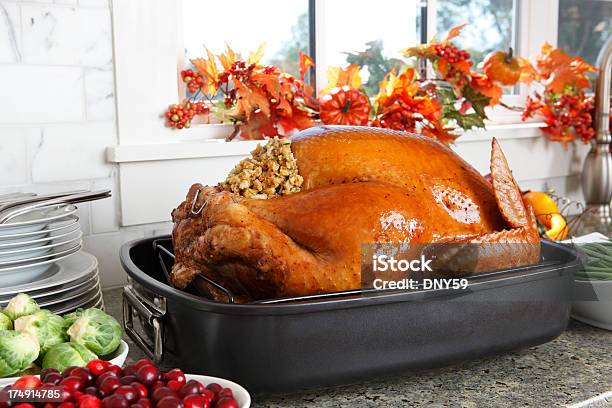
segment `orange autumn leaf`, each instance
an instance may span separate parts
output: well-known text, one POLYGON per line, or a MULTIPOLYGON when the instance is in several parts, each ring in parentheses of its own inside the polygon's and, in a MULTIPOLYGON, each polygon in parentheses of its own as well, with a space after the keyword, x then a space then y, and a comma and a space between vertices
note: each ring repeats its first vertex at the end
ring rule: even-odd
POLYGON ((535 68, 527 59, 521 57, 517 57, 520 69, 520 77, 519 82, 528 84, 534 81, 537 77, 537 72, 535 68))
POLYGON ((294 130, 302 130, 314 126, 314 121, 310 114, 300 109, 294 109, 291 116, 280 116, 279 123, 285 132, 290 132, 294 130))
POLYGON ((551 91, 557 93, 561 93, 569 86, 574 87, 580 90, 590 87, 590 82, 586 74, 587 72, 596 72, 596 69, 579 57, 573 57, 567 54, 561 48, 553 48, 550 44, 545 43, 537 60, 537 67, 539 72, 539 76, 545 81, 546 88, 551 91))
POLYGON ((442 76, 443 78, 447 76, 449 71, 450 71, 451 66, 447 59, 443 58, 442 58, 438 60, 438 70, 442 76))
POLYGON ((390 73, 386 75, 380 83, 380 89, 378 94, 375 98, 376 103, 383 106, 387 105, 390 100, 402 93, 405 93, 410 95, 414 95, 418 89, 418 85, 414 83, 415 71, 413 68, 408 68, 398 76, 393 68, 390 73))
POLYGON ((299 71, 301 80, 304 81, 305 75, 308 70, 309 69, 314 66, 314 62, 312 58, 300 50, 299 53, 299 71))
POLYGON ((472 62, 468 60, 464 60, 457 63, 453 64, 453 67, 458 71, 467 74, 469 74, 471 69, 472 63, 472 62))
POLYGON ((465 23, 454 27, 449 30, 445 37, 442 41, 442 43, 446 43, 455 38, 459 36, 464 27, 468 25, 465 23))
POLYGON ((567 86, 573 86, 579 89, 590 88, 590 82, 587 76, 573 63, 567 66, 557 68, 549 77, 548 81, 546 83, 547 88, 553 92, 558 93, 562 93, 567 86))
POLYGON ((267 96, 262 89, 255 87, 248 87, 238 80, 234 80, 234 84, 237 96, 237 102, 232 116, 239 117, 245 116, 248 121, 254 112, 259 109, 266 117, 270 117, 270 107, 267 96))
POLYGON ((273 137, 279 135, 278 130, 274 125, 273 121, 261 111, 253 113, 248 121, 240 127, 241 137, 248 140, 259 140, 265 137, 273 137))
POLYGON ((422 134, 429 137, 436 139, 442 143, 446 145, 451 145, 459 135, 450 133, 450 131, 446 129, 439 123, 436 123, 430 127, 422 127, 422 134))
POLYGON ((259 64, 264 52, 265 43, 263 42, 262 42, 256 51, 249 54, 248 63, 249 64, 259 64))
POLYGON ((542 46, 540 54, 537 58, 537 67, 540 74, 546 80, 554 71, 556 69, 571 62, 572 58, 561 49, 557 48, 554 48, 547 42, 542 46))
POLYGON ((473 71, 471 80, 470 85, 475 91, 480 93, 490 98, 489 106, 494 106, 500 103, 501 98, 503 93, 503 89, 497 85, 489 78, 485 75, 474 72, 473 71))
POLYGON ((216 63, 214 54, 210 50, 206 49, 208 59, 200 58, 192 60, 190 61, 198 71, 203 77, 205 85, 204 84, 203 91, 210 95, 215 95, 217 92, 218 75, 218 71, 216 63))
POLYGON ((360 67, 354 64, 350 64, 345 70, 340 67, 330 67, 327 72, 328 84, 326 88, 320 93, 324 94, 328 93, 332 89, 337 87, 348 86, 354 89, 360 89, 362 82, 359 75, 360 67))
POLYGON ((233 50, 227 43, 226 45, 226 52, 223 54, 219 54, 218 57, 219 60, 224 69, 225 70, 229 70, 232 66, 235 61, 240 58, 239 54, 233 51, 233 50))
POLYGON ((274 74, 266 74, 265 72, 254 70, 251 76, 252 82, 256 83, 260 86, 265 87, 267 91, 271 94, 274 99, 279 99, 283 97, 283 90, 280 83, 278 75, 274 74))
POLYGON ((422 44, 417 46, 405 48, 400 51, 403 56, 407 58, 417 57, 421 58, 425 58, 429 59, 434 57, 436 55, 434 49, 433 44, 422 44))

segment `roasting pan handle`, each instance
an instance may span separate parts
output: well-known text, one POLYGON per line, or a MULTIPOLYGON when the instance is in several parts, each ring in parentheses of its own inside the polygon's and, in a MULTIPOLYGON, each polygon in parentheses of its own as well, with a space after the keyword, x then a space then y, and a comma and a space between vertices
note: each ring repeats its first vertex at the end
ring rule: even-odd
POLYGON ((130 285, 124 287, 123 294, 123 326, 125 331, 128 335, 145 353, 150 358, 156 363, 160 363, 163 358, 163 325, 161 319, 163 315, 147 306, 138 296, 130 285), (142 318, 144 318, 153 328, 153 345, 149 344, 140 333, 135 330, 133 321, 134 311, 142 318))

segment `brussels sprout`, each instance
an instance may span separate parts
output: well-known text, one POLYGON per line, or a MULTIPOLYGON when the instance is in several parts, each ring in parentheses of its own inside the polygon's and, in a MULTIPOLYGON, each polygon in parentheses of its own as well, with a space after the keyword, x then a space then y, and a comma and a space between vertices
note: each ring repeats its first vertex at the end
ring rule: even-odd
POLYGON ((13 328, 13 324, 10 318, 4 314, 5 313, 0 312, 0 330, 10 330, 13 328))
POLYGON ((28 315, 33 313, 40 309, 38 305, 32 298, 25 294, 21 293, 16 296, 12 298, 9 302, 7 306, 2 312, 7 315, 13 321, 22 316, 28 315))
POLYGON ((42 368, 55 368, 61 372, 66 368, 72 366, 85 366, 90 361, 98 358, 96 354, 80 344, 68 342, 70 343, 62 343, 51 347, 43 357, 42 368))
POLYGON ((33 336, 16 332, 17 331, 0 330, 0 377, 9 377, 14 375, 29 367, 31 363, 35 361, 39 354, 39 345, 37 339, 33 336))
POLYGON ((65 319, 70 325, 67 332, 70 337, 70 341, 84 345, 92 351, 99 355, 106 355, 116 350, 119 346, 122 334, 121 325, 111 316, 99 309, 93 308, 83 310, 79 310, 66 316, 65 319))
POLYGON ((66 323, 67 327, 69 327, 79 318, 85 314, 89 316, 95 316, 99 317, 103 319, 111 316, 107 314, 102 310, 97 308, 91 308, 87 309, 79 308, 77 310, 71 313, 64 315, 63 317, 66 323))
POLYGON ((41 348, 40 353, 42 357, 48 350, 52 346, 68 341, 68 337, 66 333, 65 321, 62 317, 54 314, 47 310, 40 310, 30 315, 23 316, 15 320, 14 324, 16 332, 26 333, 35 336, 38 340, 41 348))

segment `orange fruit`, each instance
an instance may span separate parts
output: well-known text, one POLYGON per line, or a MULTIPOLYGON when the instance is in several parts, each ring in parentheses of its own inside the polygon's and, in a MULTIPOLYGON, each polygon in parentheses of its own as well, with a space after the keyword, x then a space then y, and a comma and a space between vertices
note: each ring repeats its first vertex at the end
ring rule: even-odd
POLYGON ((538 220, 546 229, 546 236, 553 240, 564 240, 568 232, 567 224, 563 216, 561 215, 558 207, 554 200, 547 193, 541 192, 530 191, 523 196, 526 203, 532 207, 538 220))
POLYGON ((563 216, 557 213, 558 214, 552 214, 550 219, 551 221, 551 225, 549 229, 545 232, 548 238, 552 240, 556 240, 559 241, 565 239, 568 233, 568 229, 567 224, 563 216))
POLYGON ((539 222, 548 228, 551 228, 551 214, 559 214, 559 209, 555 202, 547 193, 531 191, 523 195, 525 201, 532 207, 539 222))

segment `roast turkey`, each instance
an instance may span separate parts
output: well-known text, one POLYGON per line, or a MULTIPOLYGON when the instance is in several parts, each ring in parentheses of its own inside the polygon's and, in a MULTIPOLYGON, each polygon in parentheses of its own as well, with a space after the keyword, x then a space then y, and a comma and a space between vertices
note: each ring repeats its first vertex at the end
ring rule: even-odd
MULTIPOLYGON (((361 253, 363 243, 453 243, 495 244, 495 250, 479 254, 478 265, 471 271, 512 267, 538 262, 540 254, 539 236, 532 211, 525 204, 499 144, 493 139, 491 158, 491 183, 448 147, 428 137, 376 128, 324 126, 303 131, 292 138, 290 146, 303 182, 300 192, 267 199, 249 199, 215 186, 192 185, 183 204, 173 211, 175 263, 171 273, 171 283, 178 288, 186 288, 200 273, 228 288, 242 301, 333 292, 360 288, 362 284, 361 253)), ((213 295, 223 301, 223 294, 211 287, 213 295)))

